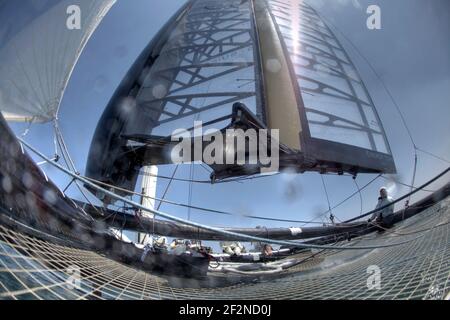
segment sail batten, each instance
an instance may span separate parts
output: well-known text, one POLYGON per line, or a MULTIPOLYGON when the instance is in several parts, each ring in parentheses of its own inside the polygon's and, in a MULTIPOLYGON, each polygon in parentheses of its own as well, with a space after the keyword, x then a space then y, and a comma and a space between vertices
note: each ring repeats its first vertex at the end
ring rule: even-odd
POLYGON ((35 1, 25 0, 18 3, 5 3, 0 15, 0 19, 6 22, 4 32, 0 34, 1 39, 0 50, 0 60, 2 64, 0 68, 0 110, 8 121, 23 121, 46 122, 55 119, 66 88, 75 66, 81 54, 89 39, 104 17, 114 4, 116 0, 61 0, 39 4, 35 1), (67 22, 71 19, 79 19, 80 24, 73 27, 67 22), (12 17, 20 21, 17 25, 12 17))

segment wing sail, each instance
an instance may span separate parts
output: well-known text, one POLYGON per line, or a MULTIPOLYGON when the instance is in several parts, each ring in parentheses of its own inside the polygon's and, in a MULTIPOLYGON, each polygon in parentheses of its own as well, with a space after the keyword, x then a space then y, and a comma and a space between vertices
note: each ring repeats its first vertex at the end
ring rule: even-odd
MULTIPOLYGON (((203 130, 216 129, 223 133, 225 128, 279 129, 279 141, 268 139, 279 143, 279 168, 270 170, 294 169, 298 172, 312 171, 344 173, 395 173, 395 165, 385 133, 373 102, 356 68, 338 40, 314 10, 299 0, 190 0, 183 6, 155 37, 137 60, 108 104, 99 123, 92 143, 87 166, 87 176, 130 189, 134 188, 141 166, 172 163, 170 137, 176 129, 193 129, 197 120, 203 121, 203 130)), ((263 165, 240 164, 210 165, 213 171, 212 180, 259 173, 263 165)), ((270 147, 268 142, 258 148, 270 147)))

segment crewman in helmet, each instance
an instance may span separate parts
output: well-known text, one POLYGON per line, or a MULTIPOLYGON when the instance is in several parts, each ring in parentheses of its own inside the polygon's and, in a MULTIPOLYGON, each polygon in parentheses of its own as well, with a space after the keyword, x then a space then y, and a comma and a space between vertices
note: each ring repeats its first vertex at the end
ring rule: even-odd
POLYGON ((382 208, 381 210, 374 212, 372 216, 368 221, 380 226, 384 228, 388 228, 392 226, 394 215, 394 205, 386 206, 390 204, 394 201, 388 194, 387 188, 383 187, 379 191, 379 195, 378 202, 375 209, 382 208))

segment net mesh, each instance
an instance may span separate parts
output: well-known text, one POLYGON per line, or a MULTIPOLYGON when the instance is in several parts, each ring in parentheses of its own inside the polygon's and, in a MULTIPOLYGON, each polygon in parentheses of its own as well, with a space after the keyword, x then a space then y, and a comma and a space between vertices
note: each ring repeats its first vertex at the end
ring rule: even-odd
POLYGON ((301 253, 305 258, 303 262, 272 277, 249 282, 232 274, 208 274, 209 283, 199 280, 170 278, 147 273, 122 264, 95 252, 48 242, 0 225, 0 299, 443 299, 448 295, 450 274, 449 239, 450 197, 384 232, 370 234, 336 246, 336 250, 301 253), (399 238, 414 240, 401 246, 371 250, 340 251, 339 246, 344 245, 348 246, 382 244, 398 241, 399 238), (373 276, 367 270, 380 269, 380 287, 371 287, 373 276), (221 278, 229 278, 228 285, 211 285, 211 278, 219 284, 221 278), (230 281, 234 276, 235 282, 230 281))

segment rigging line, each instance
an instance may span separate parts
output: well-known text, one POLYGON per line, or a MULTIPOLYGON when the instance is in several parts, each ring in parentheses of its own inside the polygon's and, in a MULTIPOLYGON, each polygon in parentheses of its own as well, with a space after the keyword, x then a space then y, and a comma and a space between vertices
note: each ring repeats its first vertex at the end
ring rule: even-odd
MULTIPOLYGON (((236 216, 249 218, 254 219, 270 221, 286 222, 293 223, 314 224, 323 224, 320 222, 308 221, 287 219, 283 219, 267 217, 251 215, 243 215, 235 213, 206 208, 199 207, 195 206, 191 206, 192 209, 214 213, 226 215, 236 216)), ((101 186, 103 186, 123 192, 129 194, 135 195, 142 196, 142 194, 137 192, 122 188, 94 179, 84 176, 81 177, 88 180, 101 186)), ((144 196, 147 198, 177 206, 188 207, 188 204, 174 202, 169 200, 156 197, 144 196)))
POLYGON ((330 219, 333 224, 333 219, 331 217, 334 216, 332 212, 330 201, 327 189, 325 182, 325 181, 322 175, 321 176, 320 174, 323 187, 325 193, 328 206, 328 210, 330 214, 330 218, 330 219))
MULTIPOLYGON (((114 222, 118 211, 113 211, 112 213, 106 214, 102 214, 103 217, 95 220, 98 220, 96 221, 104 222, 111 218, 112 216, 113 218, 111 225, 114 225, 114 222)), ((119 206, 118 209, 120 209, 119 206)))
MULTIPOLYGON (((115 220, 116 222, 116 218, 117 214, 115 211, 113 215, 112 214, 113 220, 111 224, 113 227, 115 220)), ((106 222, 106 217, 105 220, 106 222)))
POLYGON ((34 120, 34 117, 32 118, 28 121, 28 124, 24 131, 21 135, 22 138, 24 138, 29 132, 34 120))
MULTIPOLYGON (((383 175, 381 173, 374 178, 357 191, 352 193, 352 194, 347 197, 331 208, 333 209, 333 210, 340 206, 346 202, 365 189, 373 183, 379 178, 383 175)), ((327 210, 319 215, 319 217, 320 217, 330 212, 327 210)), ((313 222, 316 217, 309 221, 310 223, 313 222)))
POLYGON ((191 163, 190 168, 190 177, 189 175, 191 182, 189 183, 188 200, 188 208, 187 217, 189 221, 191 217, 192 193, 193 191, 193 184, 192 180, 194 176, 194 163, 191 163))
MULTIPOLYGON (((388 177, 383 175, 381 175, 381 179, 382 178, 389 181, 394 181, 396 183, 409 188, 416 189, 416 188, 409 184, 407 184, 396 179, 392 177, 388 177)), ((432 190, 423 188, 422 191, 432 193, 436 192, 438 190, 432 190)))
MULTIPOLYGON (((171 180, 169 181, 161 198, 161 199, 165 199, 165 197, 168 191, 173 180, 173 179, 171 180)), ((155 216, 153 213, 153 215, 152 222, 153 220, 152 229, 152 235, 154 235, 155 231, 155 216)), ((179 165, 176 165, 176 166, 172 174, 172 178, 174 178, 175 175, 178 169, 179 165)), ((160 200, 156 209, 157 210, 159 210, 163 202, 161 201, 160 200)), ((142 245, 149 234, 146 234, 141 242, 142 245)), ((138 221, 141 227, 144 228, 139 218, 138 221)))
POLYGON ((68 185, 64 188, 62 192, 64 193, 62 194, 66 194, 67 189, 70 187, 75 180, 76 179, 71 179, 71 180, 68 185))
POLYGON ((120 230, 121 234, 121 241, 123 241, 123 233, 124 227, 126 223, 126 216, 124 220, 123 218, 123 222, 120 230))
POLYGON ((279 171, 278 173, 272 174, 266 174, 262 175, 260 174, 256 175, 252 175, 244 176, 236 178, 226 179, 218 181, 215 182, 215 184, 225 183, 234 182, 238 182, 250 180, 258 179, 276 176, 281 174, 279 171))
MULTIPOLYGON (((216 184, 236 182, 266 178, 277 176, 283 173, 279 172, 270 174, 266 174, 260 175, 262 174, 254 175, 256 174, 239 177, 220 180, 216 181, 213 183, 209 180, 200 180, 192 179, 176 178, 172 179, 170 176, 166 176, 157 174, 157 175, 151 173, 147 173, 139 171, 139 175, 156 177, 161 179, 172 180, 180 182, 189 182, 209 184, 216 184)), ((333 173, 324 173, 323 175, 331 176, 338 175, 333 173)), ((351 175, 345 174, 342 176, 353 176, 351 175)), ((212 171, 207 170, 210 174, 212 171)), ((205 171, 206 169, 208 167, 205 167, 205 171)))
POLYGON ((357 189, 359 195, 360 201, 360 216, 363 212, 363 200, 361 191, 358 184, 356 180, 356 178, 354 179, 352 179, 357 189))
POLYGON ((59 127, 58 120, 58 118, 55 118, 54 121, 54 125, 57 137, 59 140, 60 148, 63 154, 65 153, 72 167, 73 171, 77 172, 79 174, 78 170, 77 170, 74 162, 72 158, 71 157, 61 131, 59 127))
MULTIPOLYGON (((204 163, 200 163, 201 167, 205 169, 205 172, 206 170, 209 175, 212 171, 213 173, 213 170, 209 170, 204 163)), ((192 180, 192 178, 190 182, 194 181, 192 180)))
POLYGON ((54 147, 55 157, 57 157, 58 153, 58 148, 57 135, 56 130, 54 127, 54 132, 53 141, 54 147))
POLYGON ((189 182, 200 183, 211 184, 211 181, 209 180, 195 180, 191 181, 190 179, 177 178, 173 178, 169 176, 167 176, 156 174, 148 173, 144 172, 140 172, 139 175, 145 176, 149 176, 167 180, 171 180, 181 182, 189 182))
MULTIPOLYGON (((95 208, 96 211, 103 216, 103 214, 99 209, 94 206, 85 193, 82 188, 79 184, 79 182, 75 180, 76 181, 73 181, 77 187, 77 188, 88 203, 95 208)), ((63 151, 62 154, 61 152, 64 161, 67 167, 70 168, 69 164, 66 158, 66 156, 63 151)), ((87 213, 86 213, 84 209, 81 208, 81 211, 88 217, 93 221, 94 221, 93 217, 87 213)), ((68 169, 71 170, 77 174, 76 169, 68 169)))
MULTIPOLYGON (((166 219, 213 232, 224 235, 243 239, 256 242, 265 242, 282 245, 295 246, 299 248, 312 248, 336 250, 337 248, 333 246, 308 244, 303 242, 270 239, 251 236, 206 225, 183 219, 164 212, 145 207, 136 202, 127 199, 99 186, 92 182, 54 162, 49 162, 51 165, 72 177, 115 199, 119 200, 143 210, 149 211, 166 219)), ((338 250, 369 250, 381 248, 385 248, 398 246, 413 242, 425 236, 424 234, 415 238, 400 242, 385 244, 381 244, 374 246, 356 246, 342 245, 338 250)), ((45 160, 50 160, 45 155, 20 138, 17 138, 21 144, 25 145, 27 148, 40 157, 45 160)), ((423 188, 437 180, 450 171, 450 167, 423 185, 423 188)), ((374 211, 383 210, 385 208, 380 208, 374 211)), ((370 212, 365 215, 373 213, 374 212, 370 212)), ((358 219, 359 217, 354 218, 358 219)))
MULTIPOLYGON (((193 183, 192 181, 194 177, 194 162, 191 162, 190 166, 189 179, 190 179, 188 193, 188 201, 187 220, 190 221, 191 219, 191 211, 192 199, 193 187, 193 183)), ((194 122, 194 126, 195 126, 195 122, 199 120, 201 112, 200 111, 195 118, 194 122)), ((211 84, 210 82, 208 86, 207 92, 209 92, 211 84)), ((203 106, 204 106, 206 99, 206 97, 203 101, 202 107, 203 106)))
MULTIPOLYGON (((172 179, 170 180, 169 181, 164 192, 162 196, 162 199, 165 199, 167 193, 169 189, 177 171, 179 167, 177 164, 173 172, 171 177, 172 179)), ((155 215, 153 215, 153 235, 155 231, 155 215)), ((159 210, 163 202, 161 201, 160 201, 157 207, 157 210, 159 210)))
POLYGON ((165 190, 157 207, 157 210, 159 210, 163 202, 162 200, 164 200, 167 193, 175 175, 179 167, 177 164, 172 174, 172 179, 169 181, 167 186, 166 186, 165 190))
MULTIPOLYGON (((270 175, 254 175, 244 176, 236 178, 233 178, 216 181, 213 183, 209 180, 186 179, 182 178, 173 178, 169 176, 160 175, 158 174, 156 175, 151 173, 139 172, 139 175, 147 176, 151 176, 159 178, 168 180, 172 180, 182 182, 189 182, 187 183, 193 182, 195 183, 214 184, 229 183, 234 182, 238 182, 248 180, 258 179, 268 177, 279 175, 281 173, 278 173, 270 175)), ((208 173, 209 175, 212 171, 211 170, 207 170, 207 166, 202 166, 208 173)))
MULTIPOLYGON (((61 154, 65 163, 67 167, 78 175, 80 175, 80 174, 76 169, 73 162, 70 157, 70 155, 66 146, 65 146, 61 131, 59 131, 57 121, 59 120, 55 119, 54 121, 55 135, 55 139, 57 143, 61 150, 61 154)), ((89 204, 94 207, 96 211, 100 214, 102 214, 93 204, 89 199, 78 182, 79 181, 74 181, 78 189, 82 195, 89 204)), ((92 220, 94 220, 91 215, 87 214, 84 209, 80 210, 88 217, 92 220)), ((56 159, 58 159, 57 153, 56 155, 56 159)))
POLYGON ((402 236, 406 236, 414 234, 418 234, 429 231, 429 230, 440 227, 450 224, 450 221, 447 221, 443 222, 443 219, 436 221, 436 224, 428 228, 418 229, 420 230, 414 230, 410 232, 402 232, 394 230, 391 230, 380 225, 371 223, 372 224, 377 227, 383 230, 386 234, 395 236, 399 237, 402 236))
POLYGON ((434 177, 411 192, 402 196, 399 198, 393 201, 392 202, 381 207, 370 211, 362 215, 353 218, 346 221, 344 222, 347 223, 352 222, 361 218, 363 218, 376 212, 380 211, 393 205, 399 202, 420 191, 429 185, 438 180, 449 172, 450 172, 450 167, 446 167, 448 168, 446 169, 434 177))
MULTIPOLYGON (((307 221, 274 218, 268 217, 259 216, 251 215, 244 215, 223 211, 205 208, 195 206, 191 206, 192 208, 197 210, 220 214, 234 216, 244 217, 254 219, 271 221, 286 222, 292 223, 315 224, 322 224, 321 222, 307 221)), ((106 187, 127 193, 142 196, 142 194, 102 182, 88 177, 82 176, 83 178, 101 186, 102 185, 106 187)), ((187 207, 188 205, 181 203, 174 202, 169 200, 149 196, 145 196, 145 197, 159 201, 165 203, 171 204, 177 206, 187 207)))
POLYGON ((432 157, 447 163, 448 164, 450 164, 450 161, 445 159, 445 158, 438 156, 428 151, 426 151, 418 147, 417 146, 417 150, 432 157))
MULTIPOLYGON (((415 182, 417 171, 418 158, 417 151, 417 147, 415 147, 414 162, 413 172, 411 185, 410 190, 411 193, 414 190, 415 182)), ((405 207, 407 207, 409 204, 411 197, 411 195, 406 201, 405 203, 405 207)))

